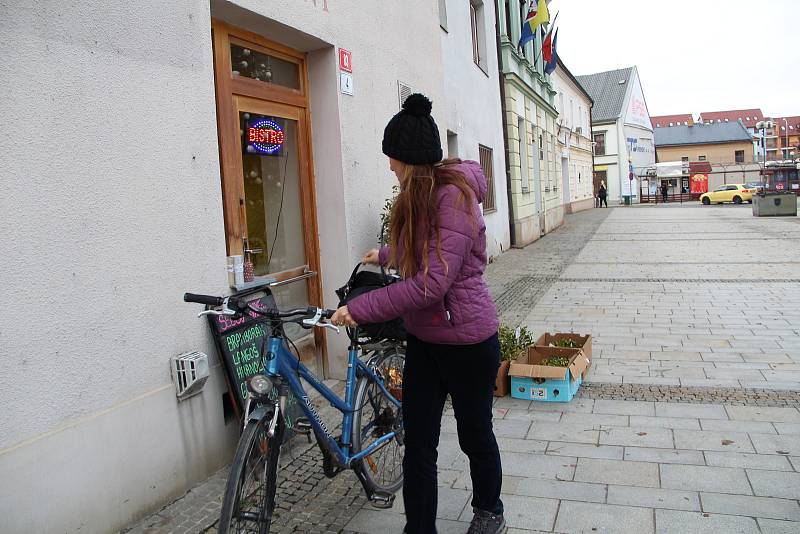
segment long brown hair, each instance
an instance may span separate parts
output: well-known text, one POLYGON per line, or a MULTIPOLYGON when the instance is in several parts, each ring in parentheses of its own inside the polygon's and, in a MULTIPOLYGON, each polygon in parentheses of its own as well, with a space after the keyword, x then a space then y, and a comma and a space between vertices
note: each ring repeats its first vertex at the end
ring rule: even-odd
POLYGON ((405 164, 400 179, 400 192, 391 211, 390 224, 390 265, 398 269, 403 277, 408 278, 422 271, 426 276, 429 268, 428 251, 432 230, 434 235, 436 250, 447 271, 449 267, 441 252, 440 224, 436 193, 439 188, 446 185, 452 185, 458 188, 461 194, 460 205, 464 206, 465 216, 470 217, 475 227, 472 203, 475 194, 462 173, 450 165, 461 161, 454 158, 435 165, 415 165, 405 164))

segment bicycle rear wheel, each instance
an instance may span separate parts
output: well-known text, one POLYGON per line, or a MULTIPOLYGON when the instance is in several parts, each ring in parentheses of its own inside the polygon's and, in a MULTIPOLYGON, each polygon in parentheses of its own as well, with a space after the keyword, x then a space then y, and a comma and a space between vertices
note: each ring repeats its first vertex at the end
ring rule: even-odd
POLYGON ((270 530, 275 502, 278 462, 284 431, 283 417, 278 417, 274 437, 268 437, 268 430, 272 418, 270 412, 261 419, 248 423, 240 438, 236 453, 229 474, 221 512, 218 530, 219 534, 250 533, 267 534, 270 530))
MULTIPOLYGON (((402 416, 401 408, 392 403, 381 390, 377 384, 363 375, 356 385, 355 404, 356 410, 354 420, 352 438, 353 450, 354 454, 365 449, 379 438, 394 430, 401 435, 389 441, 376 451, 364 458, 364 467, 363 472, 375 490, 392 494, 401 488, 403 479, 402 470, 403 448, 402 441, 402 416)), ((382 379, 387 390, 398 400, 402 400, 402 380, 405 357, 404 347, 398 345, 386 352, 375 362, 375 371, 382 379)))

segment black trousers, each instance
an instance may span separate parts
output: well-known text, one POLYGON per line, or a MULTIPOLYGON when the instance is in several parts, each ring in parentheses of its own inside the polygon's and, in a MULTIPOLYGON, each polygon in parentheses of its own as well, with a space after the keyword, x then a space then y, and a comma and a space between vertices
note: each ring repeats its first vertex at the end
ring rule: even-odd
POLYGON ((607 197, 599 197, 599 206, 597 207, 602 207, 604 203, 606 208, 607 206, 608 208, 607 201, 607 197))
POLYGON ((412 534, 431 534, 436 532, 435 523, 437 508, 437 448, 439 442, 441 419, 446 396, 450 394, 455 414, 460 449, 468 456, 473 489, 472 507, 499 514, 504 510, 500 498, 502 475, 500 456, 492 427, 492 407, 494 384, 499 364, 499 342, 496 334, 483 342, 471 345, 447 345, 427 343, 409 335, 403 381, 403 413, 405 434, 404 477, 403 492, 406 516, 405 532, 412 534))

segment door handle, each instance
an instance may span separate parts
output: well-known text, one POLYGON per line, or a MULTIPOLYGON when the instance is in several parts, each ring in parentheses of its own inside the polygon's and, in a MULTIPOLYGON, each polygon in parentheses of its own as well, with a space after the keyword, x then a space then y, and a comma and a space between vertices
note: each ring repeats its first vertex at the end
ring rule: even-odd
POLYGON ((314 277, 318 275, 318 272, 314 271, 307 271, 303 273, 303 274, 280 281, 273 282, 268 285, 271 287, 278 287, 299 281, 314 277))

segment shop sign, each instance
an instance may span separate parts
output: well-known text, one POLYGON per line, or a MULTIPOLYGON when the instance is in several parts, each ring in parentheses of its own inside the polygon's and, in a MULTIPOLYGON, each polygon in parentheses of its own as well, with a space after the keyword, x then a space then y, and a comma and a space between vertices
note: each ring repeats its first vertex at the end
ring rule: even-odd
POLYGON ((692 193, 704 193, 708 192, 708 177, 706 174, 698 173, 691 176, 690 191, 692 193))
POLYGON ((247 139, 248 143, 247 147, 247 151, 251 153, 257 153, 273 155, 277 153, 283 146, 285 139, 285 135, 282 127, 272 120, 268 119, 259 119, 252 122, 248 123, 247 139))

